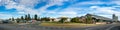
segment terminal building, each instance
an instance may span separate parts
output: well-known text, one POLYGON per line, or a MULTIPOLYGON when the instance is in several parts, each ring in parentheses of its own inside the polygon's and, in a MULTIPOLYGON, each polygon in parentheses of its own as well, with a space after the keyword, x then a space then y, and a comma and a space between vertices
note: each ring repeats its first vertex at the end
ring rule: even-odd
POLYGON ((96 15, 90 14, 88 14, 83 17, 90 16, 93 18, 91 19, 95 21, 93 22, 117 22, 118 20, 118 15, 117 17, 114 13, 112 16, 112 19, 110 18, 105 17, 96 15))

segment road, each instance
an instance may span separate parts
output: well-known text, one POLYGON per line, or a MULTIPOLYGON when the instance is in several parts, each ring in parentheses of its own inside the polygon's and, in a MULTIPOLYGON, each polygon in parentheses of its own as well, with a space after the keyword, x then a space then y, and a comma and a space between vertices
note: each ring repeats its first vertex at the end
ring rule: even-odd
POLYGON ((79 28, 70 28, 58 27, 47 27, 41 26, 29 25, 22 25, 10 24, 0 24, 0 30, 120 30, 120 24, 111 24, 100 26, 89 27, 79 28))
POLYGON ((110 24, 108 25, 99 26, 91 27, 90 27, 85 30, 120 30, 119 27, 120 29, 120 24, 110 24))

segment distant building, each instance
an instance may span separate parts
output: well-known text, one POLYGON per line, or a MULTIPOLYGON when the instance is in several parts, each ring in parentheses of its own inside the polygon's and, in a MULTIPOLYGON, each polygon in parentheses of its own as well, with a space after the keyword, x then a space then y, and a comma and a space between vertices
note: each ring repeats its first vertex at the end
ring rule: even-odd
POLYGON ((118 15, 117 17, 114 13, 112 16, 112 19, 117 22, 118 20, 118 15))
POLYGON ((81 17, 79 18, 85 19, 87 17, 85 16, 91 15, 93 22, 111 22, 119 20, 118 19, 118 17, 114 15, 113 14, 113 19, 112 19, 105 17, 96 15, 90 14, 85 14, 87 15, 81 17))
POLYGON ((66 18, 68 19, 64 21, 66 22, 70 22, 71 18, 65 17, 66 16, 63 17, 55 18, 55 20, 53 21, 57 22, 61 20, 61 18, 66 18))
POLYGON ((55 20, 55 18, 50 18, 50 22, 54 22, 55 20))
MULTIPOLYGON (((79 21, 84 23, 86 20, 87 16, 91 15, 89 16, 91 16, 92 20, 93 23, 100 22, 113 22, 118 21, 118 17, 114 14, 112 15, 112 19, 110 18, 105 17, 92 14, 86 14, 85 16, 77 17, 77 18, 81 19, 79 21)), ((54 21, 57 22, 61 20, 61 18, 66 18, 68 19, 64 21, 66 22, 70 22, 71 18, 65 17, 60 17, 58 18, 51 18, 51 21, 50 22, 54 21)))

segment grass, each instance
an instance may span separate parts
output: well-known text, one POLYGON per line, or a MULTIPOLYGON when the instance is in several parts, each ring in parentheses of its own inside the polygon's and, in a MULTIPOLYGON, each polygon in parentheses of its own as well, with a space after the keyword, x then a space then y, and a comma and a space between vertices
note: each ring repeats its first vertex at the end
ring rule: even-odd
POLYGON ((40 24, 42 26, 48 26, 61 27, 74 27, 72 28, 79 27, 85 27, 96 26, 105 25, 103 24, 90 24, 78 23, 53 23, 49 22, 45 22, 40 24))

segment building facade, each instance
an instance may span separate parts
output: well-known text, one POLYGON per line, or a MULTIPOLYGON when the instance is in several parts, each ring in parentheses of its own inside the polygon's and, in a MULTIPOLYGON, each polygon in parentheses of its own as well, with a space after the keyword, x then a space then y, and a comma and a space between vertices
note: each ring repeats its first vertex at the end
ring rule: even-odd
POLYGON ((118 20, 118 15, 117 17, 114 13, 112 16, 112 18, 116 23, 118 20))

